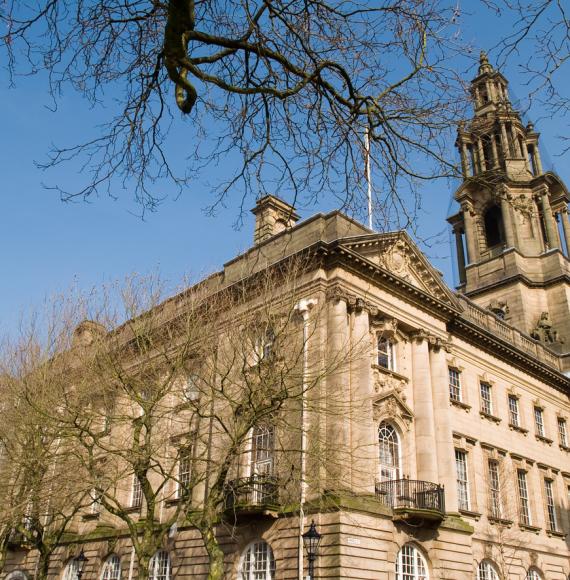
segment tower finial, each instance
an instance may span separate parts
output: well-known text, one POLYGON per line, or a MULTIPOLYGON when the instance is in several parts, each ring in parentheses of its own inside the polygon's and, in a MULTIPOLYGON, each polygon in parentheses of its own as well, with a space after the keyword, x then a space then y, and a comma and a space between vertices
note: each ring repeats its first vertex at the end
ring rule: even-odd
POLYGON ((481 50, 480 55, 480 59, 479 74, 481 74, 488 73, 493 71, 493 68, 488 59, 487 54, 484 50, 481 50))

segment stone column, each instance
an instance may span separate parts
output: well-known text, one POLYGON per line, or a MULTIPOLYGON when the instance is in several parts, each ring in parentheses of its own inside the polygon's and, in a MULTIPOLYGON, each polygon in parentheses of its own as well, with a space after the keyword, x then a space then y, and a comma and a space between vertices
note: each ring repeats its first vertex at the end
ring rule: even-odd
POLYGON ((461 140, 461 160, 462 170, 464 177, 470 177, 469 157, 467 147, 465 142, 461 140))
POLYGON ((459 279, 461 284, 464 284, 466 280, 465 261, 465 257, 463 241, 462 236, 462 230, 460 225, 456 224, 453 229, 455 236, 457 255, 459 274, 459 279))
POLYGON ((500 125, 501 135, 501 141, 504 154, 505 158, 510 158, 511 154, 508 137, 507 135, 505 123, 501 121, 500 125))
POLYGON ((357 299, 351 314, 351 374, 350 378, 351 388, 350 422, 351 428, 352 480, 352 489, 358 493, 374 493, 374 487, 376 472, 372 467, 376 465, 377 457, 377 436, 373 419, 372 404, 372 396, 373 392, 371 367, 372 359, 369 320, 369 314, 363 307, 362 301, 357 299))
POLYGON ((534 157, 536 170, 538 175, 542 174, 543 172, 542 164, 538 145, 538 141, 534 146, 534 157))
POLYGON ((560 211, 562 223, 566 247, 567 256, 570 257, 570 223, 568 213, 568 208, 566 207, 560 211))
POLYGON ((559 247, 558 238, 558 234, 555 220, 551 209, 548 191, 548 187, 543 187, 538 193, 540 199, 546 231, 547 238, 550 249, 557 248, 559 247))
POLYGON ((435 422, 435 430, 437 462, 439 477, 439 483, 445 485, 445 492, 446 512, 458 513, 458 506, 455 461, 455 454, 450 413, 448 377, 448 367, 446 359, 446 352, 447 344, 440 339, 435 339, 430 346, 430 364, 435 422))
POLYGON ((477 235, 475 228, 476 227, 471 212, 470 204, 462 204, 463 215, 468 254, 468 262, 469 264, 477 262, 479 258, 477 235))
POLYGON ((501 212, 502 214, 506 240, 506 244, 508 248, 515 247, 515 237, 513 227, 513 222, 512 218, 511 205, 508 199, 508 195, 506 191, 504 191, 501 196, 501 212))
POLYGON ((485 159, 483 147, 481 139, 477 139, 477 148, 478 152, 479 162, 480 171, 483 172, 487 170, 486 160, 485 159))
MULTIPOLYGON (((327 377, 326 402, 327 411, 325 419, 327 423, 326 434, 326 448, 327 488, 332 489, 348 489, 351 477, 350 436, 349 409, 350 399, 349 364, 342 364, 331 375, 327 377)), ((329 364, 336 360, 342 360, 349 348, 347 303, 342 297, 332 296, 328 303, 327 325, 329 345, 327 355, 329 364)))
POLYGON ((492 151, 493 157, 492 164, 493 168, 497 168, 499 165, 499 159, 496 141, 495 135, 492 132, 490 136, 492 151))
POLYGON ((437 456, 434 452, 435 443, 434 409, 432 397, 432 390, 428 344, 428 334, 420 329, 412 338, 412 372, 414 404, 417 476, 419 480, 438 482, 437 456))

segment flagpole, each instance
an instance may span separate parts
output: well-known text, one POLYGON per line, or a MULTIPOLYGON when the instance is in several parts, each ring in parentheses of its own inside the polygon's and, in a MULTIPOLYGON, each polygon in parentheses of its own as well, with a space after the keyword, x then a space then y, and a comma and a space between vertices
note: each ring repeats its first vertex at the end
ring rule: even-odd
POLYGON ((365 176, 367 184, 368 212, 368 225, 369 229, 373 230, 372 207, 372 185, 371 181, 370 160, 370 137, 369 132, 371 128, 367 127, 365 133, 365 176))

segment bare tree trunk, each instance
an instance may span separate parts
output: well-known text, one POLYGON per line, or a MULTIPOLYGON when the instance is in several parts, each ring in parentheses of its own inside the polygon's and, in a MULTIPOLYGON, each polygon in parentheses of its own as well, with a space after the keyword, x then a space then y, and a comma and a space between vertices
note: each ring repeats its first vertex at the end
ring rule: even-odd
POLYGON ((209 567, 208 580, 223 580, 224 568, 224 553, 220 546, 215 534, 214 529, 210 526, 205 526, 207 527, 200 528, 200 530, 209 559, 209 567))

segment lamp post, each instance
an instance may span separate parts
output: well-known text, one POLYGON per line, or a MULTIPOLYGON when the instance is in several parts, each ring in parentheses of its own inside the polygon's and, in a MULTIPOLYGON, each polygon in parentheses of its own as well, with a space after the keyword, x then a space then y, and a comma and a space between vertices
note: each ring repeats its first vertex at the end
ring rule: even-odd
POLYGON ((309 579, 314 580, 314 563, 318 554, 318 550, 322 535, 317 530, 313 519, 308 531, 303 534, 303 541, 308 557, 308 565, 309 579))
POLYGON ((76 565, 77 575, 78 580, 81 580, 86 562, 88 561, 88 559, 85 555, 82 547, 80 554, 75 558, 76 565))

